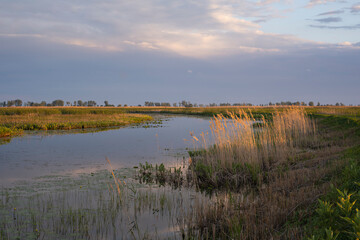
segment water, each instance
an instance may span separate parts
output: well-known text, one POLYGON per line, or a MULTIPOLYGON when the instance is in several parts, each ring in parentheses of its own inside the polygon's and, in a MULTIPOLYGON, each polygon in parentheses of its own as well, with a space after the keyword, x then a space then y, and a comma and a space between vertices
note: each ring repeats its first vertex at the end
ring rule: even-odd
POLYGON ((8 144, 0 145, 0 224, 3 228, 3 233, 11 239, 157 239, 181 239, 184 233, 189 227, 187 223, 202 217, 211 203, 211 199, 206 195, 187 188, 174 189, 169 186, 160 187, 155 184, 151 185, 139 184, 137 180, 131 178, 134 171, 133 167, 145 162, 153 163, 177 164, 187 157, 187 148, 193 148, 193 142, 183 140, 191 140, 190 130, 197 136, 202 132, 209 131, 209 118, 157 115, 155 119, 163 119, 162 124, 145 124, 134 127, 129 127, 98 132, 86 133, 79 131, 54 131, 31 133, 14 139, 8 144), (108 166, 105 157, 109 158, 117 176, 121 181, 120 193, 117 192, 111 173, 107 170, 108 166))
POLYGON ((209 131, 209 124, 210 118, 185 116, 156 115, 157 119, 163 119, 163 123, 150 126, 146 125, 116 129, 106 131, 76 134, 67 131, 48 131, 45 136, 42 132, 26 134, 22 137, 15 138, 8 144, 0 145, 0 187, 21 180, 27 180, 46 175, 57 175, 87 173, 94 172, 106 168, 106 163, 105 157, 109 158, 114 168, 127 168, 139 165, 139 163, 166 163, 170 164, 178 162, 182 159, 187 156, 187 148, 193 148, 193 141, 185 141, 184 139, 191 140, 190 131, 194 131, 195 136, 199 136, 201 132, 209 131))

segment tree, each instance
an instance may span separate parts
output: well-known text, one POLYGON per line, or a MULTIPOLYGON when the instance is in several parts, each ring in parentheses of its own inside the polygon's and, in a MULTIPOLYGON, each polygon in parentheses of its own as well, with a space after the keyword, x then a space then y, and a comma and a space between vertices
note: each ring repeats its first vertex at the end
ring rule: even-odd
POLYGON ((22 106, 22 100, 18 99, 17 98, 14 102, 15 106, 22 106))
POLYGON ((15 102, 12 100, 8 100, 7 103, 7 107, 10 107, 15 105, 15 102))
POLYGON ((58 100, 54 100, 52 103, 52 106, 64 106, 64 101, 59 99, 58 100))
POLYGON ((107 100, 104 101, 105 106, 109 106, 109 104, 107 100))
POLYGON ((312 101, 311 101, 307 104, 310 106, 314 106, 314 102, 312 101))

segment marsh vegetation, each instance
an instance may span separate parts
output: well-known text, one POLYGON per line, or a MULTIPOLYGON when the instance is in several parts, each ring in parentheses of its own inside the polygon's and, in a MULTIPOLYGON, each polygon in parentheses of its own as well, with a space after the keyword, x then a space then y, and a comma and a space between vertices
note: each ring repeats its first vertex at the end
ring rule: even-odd
POLYGON ((124 126, 132 124, 138 124, 152 119, 149 115, 129 114, 125 114, 122 110, 116 109, 82 108, 4 108, 0 110, 0 137, 6 137, 20 134, 25 130, 67 130, 74 129, 97 128, 101 128, 119 126, 124 126))
POLYGON ((108 170, 99 170, 89 173, 83 173, 77 176, 63 175, 44 177, 30 183, 16 184, 2 189, 0 207, 0 236, 4 239, 100 239, 253 239, 336 239, 356 239, 359 225, 358 200, 360 172, 359 161, 360 125, 357 113, 348 110, 334 110, 343 113, 329 116, 330 112, 320 114, 316 110, 300 108, 283 108, 263 111, 236 109, 215 116, 210 123, 210 128, 200 133, 192 133, 189 137, 192 147, 188 157, 184 154, 177 163, 144 161, 131 168, 112 168, 109 160, 108 170))

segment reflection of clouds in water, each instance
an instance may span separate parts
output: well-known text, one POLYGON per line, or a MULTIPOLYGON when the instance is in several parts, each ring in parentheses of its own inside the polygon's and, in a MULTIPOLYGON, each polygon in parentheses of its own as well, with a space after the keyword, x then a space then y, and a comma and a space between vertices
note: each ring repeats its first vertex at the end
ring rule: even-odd
POLYGON ((26 135, 23 137, 15 138, 8 144, 4 145, 0 145, 0 180, 3 181, 10 179, 14 176, 20 176, 24 179, 28 179, 33 177, 57 173, 64 173, 77 174, 95 171, 102 168, 106 168, 106 162, 105 157, 109 158, 114 168, 130 167, 137 166, 141 163, 149 162, 153 164, 158 163, 175 163, 182 160, 183 156, 187 154, 187 148, 192 148, 192 146, 184 142, 184 138, 189 138, 189 131, 195 131, 195 135, 209 129, 209 118, 203 118, 179 115, 171 118, 166 118, 161 127, 154 128, 132 127, 117 129, 106 131, 78 134, 59 134, 46 136, 42 135, 26 135))

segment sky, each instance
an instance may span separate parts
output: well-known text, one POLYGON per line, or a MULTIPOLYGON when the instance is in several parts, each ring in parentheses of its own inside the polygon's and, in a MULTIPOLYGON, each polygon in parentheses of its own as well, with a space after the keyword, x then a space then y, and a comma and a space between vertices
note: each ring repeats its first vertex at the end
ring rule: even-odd
POLYGON ((19 98, 25 101, 51 101, 57 99, 68 101, 83 100, 94 100, 101 105, 106 99, 111 104, 124 104, 133 105, 142 104, 146 101, 163 102, 178 102, 182 100, 205 104, 225 102, 234 103, 249 102, 255 104, 282 101, 311 101, 323 103, 342 102, 346 104, 360 104, 360 1, 354 0, 174 0, 50 0, 0 0, 0 101, 19 98))

